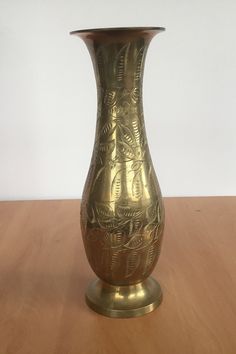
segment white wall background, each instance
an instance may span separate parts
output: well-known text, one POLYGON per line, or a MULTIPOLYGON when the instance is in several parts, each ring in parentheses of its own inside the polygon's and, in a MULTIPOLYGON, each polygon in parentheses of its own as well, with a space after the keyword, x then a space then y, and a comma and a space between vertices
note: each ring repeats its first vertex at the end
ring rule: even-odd
POLYGON ((199 195, 236 195, 236 0, 200 0, 116 0, 66 0, 0 0, 0 199, 67 198, 80 197, 88 168, 93 145, 96 111, 96 97, 95 82, 89 55, 85 46, 79 38, 69 36, 69 31, 82 28, 120 26, 165 26, 168 30, 154 38, 148 53, 144 81, 144 102, 146 126, 153 160, 163 193, 168 196, 199 195))

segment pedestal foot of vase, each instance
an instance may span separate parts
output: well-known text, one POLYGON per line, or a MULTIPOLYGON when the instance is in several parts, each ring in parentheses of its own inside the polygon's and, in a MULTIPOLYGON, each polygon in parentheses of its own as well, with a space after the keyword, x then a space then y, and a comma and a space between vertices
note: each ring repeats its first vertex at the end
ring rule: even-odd
POLYGON ((97 279, 90 283, 86 293, 86 301, 89 307, 95 311, 105 316, 119 318, 137 317, 151 312, 159 306, 162 300, 162 292, 159 283, 151 277, 150 277, 145 280, 134 285, 117 286, 106 283, 99 279, 97 279))

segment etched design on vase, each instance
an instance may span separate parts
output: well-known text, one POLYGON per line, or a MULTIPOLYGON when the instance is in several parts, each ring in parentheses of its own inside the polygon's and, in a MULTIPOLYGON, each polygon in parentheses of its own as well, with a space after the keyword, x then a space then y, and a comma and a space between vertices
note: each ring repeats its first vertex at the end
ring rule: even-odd
POLYGON ((81 206, 83 216, 81 220, 84 242, 89 262, 93 270, 99 277, 107 282, 121 285, 136 283, 149 276, 153 269, 160 253, 164 221, 164 211, 160 191, 151 160, 148 147, 143 116, 142 99, 142 79, 145 57, 149 42, 147 39, 139 38, 126 43, 115 43, 105 44, 94 41, 88 45, 91 54, 97 79, 98 95, 98 110, 96 135, 93 155, 81 206))

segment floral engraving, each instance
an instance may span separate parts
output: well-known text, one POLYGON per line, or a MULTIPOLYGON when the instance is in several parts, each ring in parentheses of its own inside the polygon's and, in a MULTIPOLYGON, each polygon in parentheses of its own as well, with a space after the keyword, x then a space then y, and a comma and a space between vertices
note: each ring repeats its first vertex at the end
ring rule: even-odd
POLYGON ((144 39, 137 42, 96 44, 94 61, 97 78, 98 94, 98 104, 97 125, 94 149, 90 168, 83 195, 81 218, 82 232, 86 251, 90 264, 97 275, 106 281, 120 283, 134 283, 149 275, 159 257, 163 232, 164 214, 159 187, 156 180, 148 148, 143 115, 142 102, 142 77, 147 45, 144 39))

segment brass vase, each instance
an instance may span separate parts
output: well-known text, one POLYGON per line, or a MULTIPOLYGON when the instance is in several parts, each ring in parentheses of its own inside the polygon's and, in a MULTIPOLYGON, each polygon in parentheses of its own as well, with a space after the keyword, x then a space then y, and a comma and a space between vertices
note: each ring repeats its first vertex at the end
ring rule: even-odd
POLYGON ((159 257, 164 227, 164 210, 161 193, 150 156, 145 129, 142 102, 142 86, 145 57, 151 39, 158 33, 165 29, 160 27, 144 27, 142 28, 115 28, 82 30, 70 32, 83 39, 91 55, 97 83, 98 105, 96 133, 94 148, 90 166, 82 198, 81 211, 81 226, 84 244, 89 263, 98 278, 89 285, 86 294, 86 300, 88 305, 97 312, 111 317, 136 317, 152 311, 159 305, 162 299, 160 284, 150 276, 159 257))

